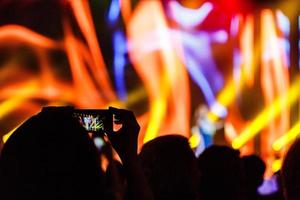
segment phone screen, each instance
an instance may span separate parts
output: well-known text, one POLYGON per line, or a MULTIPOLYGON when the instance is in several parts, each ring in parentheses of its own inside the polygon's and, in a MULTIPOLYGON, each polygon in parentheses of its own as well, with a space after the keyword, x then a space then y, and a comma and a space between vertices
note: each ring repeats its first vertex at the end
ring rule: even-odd
POLYGON ((86 130, 86 131, 91 132, 106 133, 106 135, 110 129, 111 131, 112 123, 112 116, 108 110, 75 110, 74 112, 74 116, 79 122, 86 130))

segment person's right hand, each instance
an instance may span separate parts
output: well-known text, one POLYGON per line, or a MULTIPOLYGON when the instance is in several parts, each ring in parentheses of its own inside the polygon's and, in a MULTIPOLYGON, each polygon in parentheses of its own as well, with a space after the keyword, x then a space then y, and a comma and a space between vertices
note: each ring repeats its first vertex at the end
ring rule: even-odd
POLYGON ((121 125, 120 129, 116 131, 113 130, 107 135, 114 149, 116 150, 122 161, 126 176, 127 184, 127 191, 128 199, 137 200, 141 199, 146 200, 154 200, 153 195, 142 169, 139 164, 137 160, 137 144, 140 127, 133 113, 133 112, 123 109, 119 109, 111 107, 109 109, 114 116, 114 123, 121 125))
POLYGON ((109 107, 109 109, 112 113, 114 117, 114 123, 117 124, 122 125, 120 129, 116 131, 112 130, 113 131, 108 134, 108 137, 113 147, 117 152, 121 159, 123 163, 125 162, 129 162, 133 159, 136 159, 137 155, 137 143, 140 127, 135 117, 133 112, 128 110, 122 109, 118 109, 113 107, 109 107))

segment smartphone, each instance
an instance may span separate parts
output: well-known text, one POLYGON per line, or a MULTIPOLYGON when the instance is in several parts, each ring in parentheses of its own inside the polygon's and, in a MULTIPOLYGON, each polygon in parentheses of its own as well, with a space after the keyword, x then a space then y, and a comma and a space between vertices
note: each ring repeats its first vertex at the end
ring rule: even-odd
POLYGON ((85 129, 87 132, 94 133, 100 133, 107 134, 111 132, 113 128, 113 118, 112 113, 108 110, 95 110, 79 109, 75 109, 73 113, 74 116, 85 129))

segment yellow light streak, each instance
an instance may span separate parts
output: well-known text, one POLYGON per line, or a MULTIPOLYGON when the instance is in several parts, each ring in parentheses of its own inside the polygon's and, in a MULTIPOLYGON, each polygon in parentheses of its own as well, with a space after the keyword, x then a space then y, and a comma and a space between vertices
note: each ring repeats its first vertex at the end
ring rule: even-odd
POLYGON ((0 119, 2 118, 6 115, 12 111, 26 99, 18 97, 14 97, 12 98, 11 98, 5 101, 0 104, 0 119))
POLYGON ((36 92, 38 88, 37 89, 38 84, 34 81, 29 81, 28 83, 24 84, 23 88, 22 85, 19 90, 18 88, 18 94, 0 103, 0 119, 1 119, 6 115, 13 111, 14 110, 25 101, 30 97, 36 92))
POLYGON ((218 96, 218 102, 224 106, 228 106, 232 101, 235 97, 236 93, 235 90, 236 92, 236 86, 234 82, 235 81, 230 81, 218 96))
POLYGON ((3 136, 2 139, 3 143, 6 143, 9 138, 13 133, 20 125, 16 127, 3 136))
POLYGON ((150 115, 151 115, 151 119, 149 122, 147 130, 145 135, 144 142, 145 143, 155 138, 156 137, 160 127, 161 121, 163 120, 165 113, 166 109, 166 105, 167 106, 164 98, 161 98, 154 102, 151 108, 150 115))
POLYGON ((200 142, 201 142, 201 138, 200 138, 199 134, 195 133, 193 133, 191 137, 189 139, 189 143, 191 148, 197 148, 195 147, 199 146, 200 142))
MULTIPOLYGON (((215 104, 219 104, 225 107, 226 107, 232 102, 235 97, 237 92, 237 88, 233 80, 231 80, 224 88, 219 94, 215 103, 215 104)), ((213 111, 210 111, 207 116, 212 122, 216 122, 219 118, 213 111)))
POLYGON ((282 160, 280 159, 276 159, 278 160, 274 160, 272 166, 272 171, 275 172, 279 171, 281 168, 282 164, 282 160))
POLYGON ((271 104, 264 109, 253 121, 250 125, 246 127, 238 137, 234 139, 232 143, 232 147, 235 149, 239 149, 241 147, 245 144, 252 138, 261 130, 273 119, 286 107, 292 104, 299 98, 300 90, 299 91, 300 83, 300 78, 298 77, 294 83, 288 91, 284 94, 278 98, 271 104))
POLYGON ((300 122, 299 122, 295 124, 288 132, 278 139, 273 143, 272 148, 276 151, 280 151, 284 146, 293 141, 293 140, 297 138, 297 137, 300 133, 300 122))

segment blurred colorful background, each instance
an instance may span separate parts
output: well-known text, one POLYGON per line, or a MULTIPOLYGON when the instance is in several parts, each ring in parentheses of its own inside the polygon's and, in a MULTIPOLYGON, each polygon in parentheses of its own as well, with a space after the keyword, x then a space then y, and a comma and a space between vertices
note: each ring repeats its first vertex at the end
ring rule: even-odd
POLYGON ((14 129, 31 116, 40 111, 42 106, 51 105, 72 105, 78 108, 105 108, 113 106, 134 110, 141 127, 139 146, 160 135, 174 133, 186 136, 198 155, 208 146, 214 143, 229 145, 236 149, 240 149, 242 155, 256 153, 264 159, 268 167, 267 176, 280 169, 283 155, 291 143, 300 133, 299 109, 300 81, 299 73, 300 25, 300 2, 296 0, 115 0, 54 0, 50 1, 38 0, 1 0, 0 5, 0 133, 2 146, 14 129))

